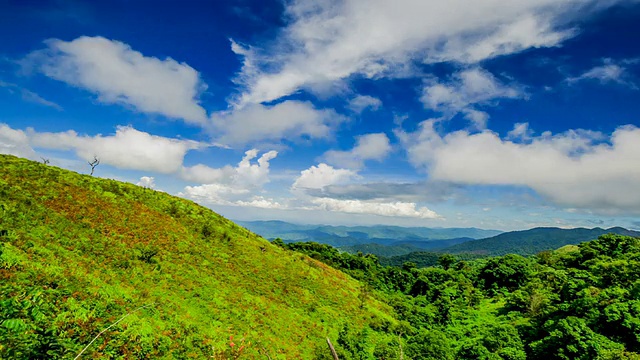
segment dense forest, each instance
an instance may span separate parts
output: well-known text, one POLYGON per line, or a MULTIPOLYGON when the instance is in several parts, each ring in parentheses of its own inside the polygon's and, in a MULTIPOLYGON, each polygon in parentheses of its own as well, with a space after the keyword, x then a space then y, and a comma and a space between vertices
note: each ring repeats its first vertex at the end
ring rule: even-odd
MULTIPOLYGON (((440 255, 434 267, 420 268, 408 261, 401 267, 382 267, 374 255, 351 255, 322 244, 308 243, 277 244, 290 250, 304 253, 342 270, 365 284, 370 290, 370 294, 393 306, 400 326, 382 328, 398 334, 398 340, 376 349, 374 358, 399 359, 400 342, 404 358, 427 359, 640 359, 640 238, 609 234, 577 246, 567 246, 555 251, 547 251, 528 258, 513 254, 470 261, 465 261, 448 254, 440 255)), ((348 352, 347 358, 365 359, 371 358, 356 346, 367 342, 368 332, 352 333, 343 341, 348 352)))
POLYGON ((483 259, 438 253, 433 266, 421 267, 408 260, 397 266, 384 266, 375 255, 350 254, 326 245, 311 242, 287 244, 280 240, 269 242, 193 202, 126 183, 92 177, 9 156, 0 156, 0 295, 0 359, 28 359, 97 358, 332 359, 325 338, 331 339, 341 359, 640 359, 640 238, 607 234, 595 240, 526 257, 514 254, 483 259))

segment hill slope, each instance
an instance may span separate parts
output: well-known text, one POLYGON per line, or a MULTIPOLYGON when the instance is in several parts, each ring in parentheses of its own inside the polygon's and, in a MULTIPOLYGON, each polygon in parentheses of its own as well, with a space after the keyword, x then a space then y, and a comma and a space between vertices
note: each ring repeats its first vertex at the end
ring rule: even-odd
POLYGON ((304 255, 287 252, 205 208, 186 200, 117 181, 94 178, 11 156, 0 155, 0 330, 0 358, 67 358, 75 356, 94 336, 126 314, 131 314, 104 333, 83 355, 87 358, 234 358, 241 353, 249 358, 311 358, 326 351, 325 337, 336 338, 345 324, 355 328, 365 328, 370 321, 393 323, 389 308, 361 294, 361 284, 342 273, 304 255))
POLYGON ((631 231, 620 227, 616 227, 608 229, 597 228, 589 229, 583 228, 565 229, 549 227, 542 227, 521 231, 516 231, 504 233, 493 237, 467 242, 438 250, 442 252, 455 254, 464 253, 471 253, 485 255, 503 255, 509 253, 513 253, 523 255, 531 255, 546 250, 551 250, 559 248, 566 245, 574 245, 583 242, 595 239, 602 235, 609 233, 636 237, 640 236, 640 232, 631 231))

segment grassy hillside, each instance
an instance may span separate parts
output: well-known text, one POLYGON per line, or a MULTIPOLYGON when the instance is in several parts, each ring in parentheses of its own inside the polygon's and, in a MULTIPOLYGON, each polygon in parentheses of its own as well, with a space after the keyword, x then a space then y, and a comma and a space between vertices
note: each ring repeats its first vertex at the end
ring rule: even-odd
MULTIPOLYGON (((94 178, 11 156, 0 155, 0 324, 0 358, 22 359, 43 358, 72 358, 100 332, 127 314, 131 314, 101 335, 84 353, 85 358, 249 358, 313 358, 326 353, 325 337, 336 339, 347 323, 351 329, 368 329, 371 322, 393 325, 391 310, 363 292, 361 284, 342 273, 304 255, 284 250, 197 204, 186 200, 118 181, 94 178)), ((372 331, 364 351, 372 353, 379 334, 372 331)))
POLYGON ((457 254, 464 253, 470 253, 489 256, 502 255, 511 253, 522 255, 532 255, 542 251, 556 249, 566 245, 574 245, 597 238, 602 235, 610 233, 636 237, 640 236, 640 232, 631 231, 620 227, 616 227, 608 229, 597 228, 589 229, 583 228, 565 229, 549 227, 542 227, 521 231, 516 231, 504 233, 493 237, 467 242, 442 249, 438 252, 457 254))

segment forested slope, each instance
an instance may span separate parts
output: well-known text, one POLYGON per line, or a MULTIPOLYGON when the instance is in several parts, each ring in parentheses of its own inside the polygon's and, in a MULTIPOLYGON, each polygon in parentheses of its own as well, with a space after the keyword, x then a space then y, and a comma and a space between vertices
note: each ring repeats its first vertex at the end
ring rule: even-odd
MULTIPOLYGON (((547 360, 640 359, 640 238, 608 234, 596 240, 541 253, 531 258, 513 254, 464 262, 447 253, 437 259, 437 266, 420 269, 408 261, 401 267, 382 267, 374 255, 353 255, 338 251, 330 246, 312 243, 278 243, 283 247, 310 255, 340 269, 369 285, 372 290, 382 291, 404 327, 399 329, 404 359, 478 359, 507 360, 542 359, 547 360)), ((375 354, 377 358, 398 359, 400 354, 391 346, 375 354)), ((354 344, 367 341, 366 334, 351 335, 354 344)))

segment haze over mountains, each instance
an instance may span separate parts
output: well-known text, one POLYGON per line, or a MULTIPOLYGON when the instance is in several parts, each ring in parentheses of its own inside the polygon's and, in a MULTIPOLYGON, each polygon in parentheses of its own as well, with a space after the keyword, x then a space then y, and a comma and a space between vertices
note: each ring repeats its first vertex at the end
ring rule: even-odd
MULTIPOLYGON (((314 241, 335 246, 347 246, 373 243, 385 245, 411 245, 455 239, 463 239, 460 242, 476 239, 486 238, 500 234, 503 231, 495 230, 487 230, 475 228, 440 228, 388 226, 384 225, 374 226, 352 226, 310 225, 301 225, 280 221, 237 221, 235 222, 268 239, 280 238, 284 241, 314 241)), ((449 246, 453 244, 442 242, 443 246, 449 246)))
MULTIPOLYGON (((334 246, 351 253, 368 253, 383 257, 400 256, 416 252, 435 252, 457 254, 472 254, 482 256, 511 254, 530 255, 546 250, 556 249, 565 245, 574 244, 595 239, 604 234, 611 233, 630 236, 640 236, 640 232, 634 231, 619 227, 605 229, 597 227, 592 229, 582 228, 565 229, 553 227, 542 227, 518 231, 505 232, 473 228, 439 228, 383 226, 359 226, 301 225, 278 221, 237 222, 268 239, 280 238, 286 242, 304 242, 311 241, 334 246)), ((424 255, 431 259, 438 256, 424 255)))

